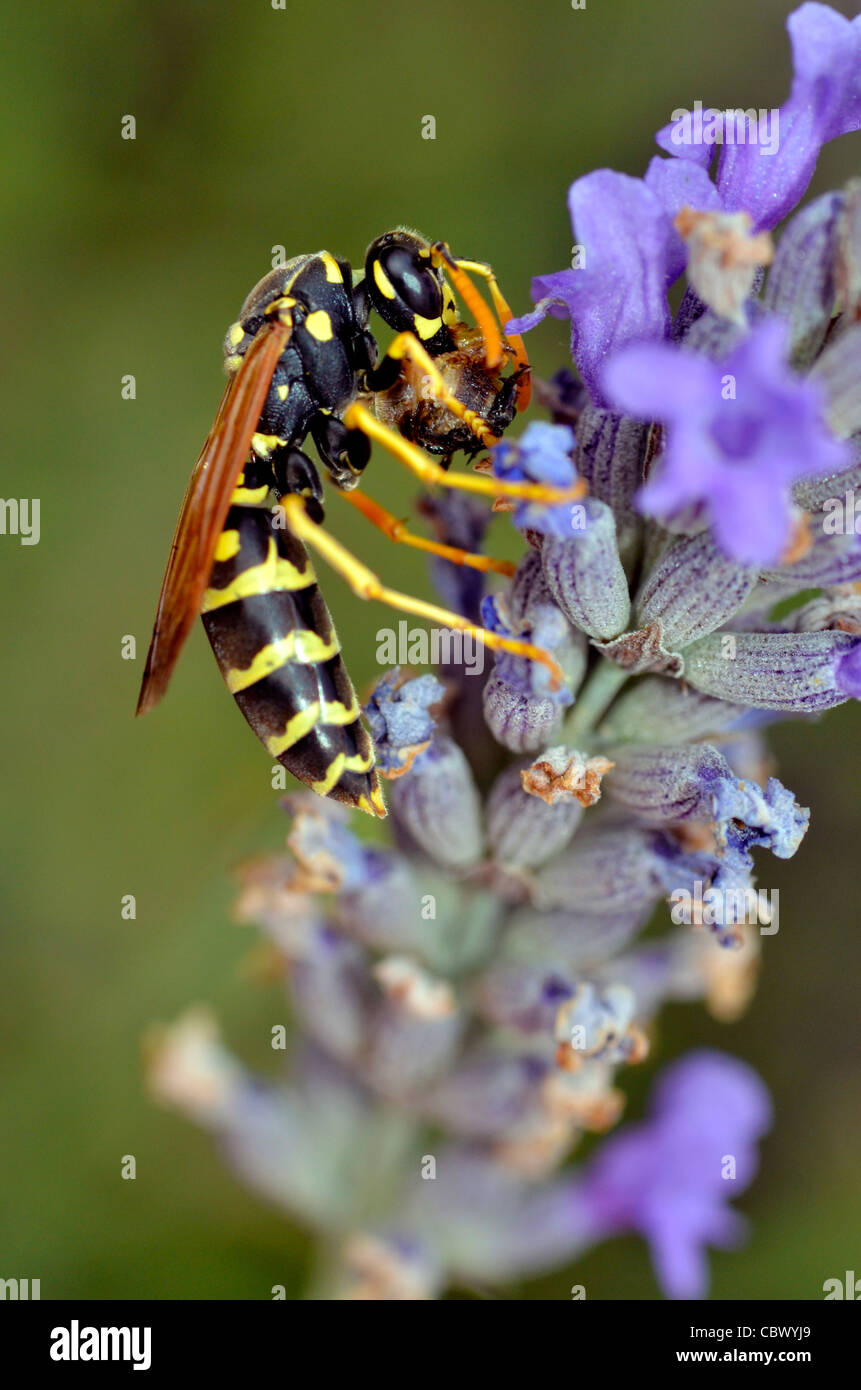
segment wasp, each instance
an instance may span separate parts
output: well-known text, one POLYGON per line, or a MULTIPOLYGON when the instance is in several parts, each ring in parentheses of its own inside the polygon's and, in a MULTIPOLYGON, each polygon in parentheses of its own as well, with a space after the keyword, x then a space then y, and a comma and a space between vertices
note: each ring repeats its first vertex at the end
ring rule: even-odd
POLYGON ((164 577, 137 708, 143 714, 161 700, 193 622, 200 614, 222 675, 248 723, 271 755, 314 792, 382 817, 386 814, 372 747, 307 548, 316 549, 358 593, 541 662, 559 679, 557 664, 540 648, 477 628, 461 616, 389 588, 325 529, 321 472, 303 448, 310 436, 330 482, 385 535, 462 564, 511 575, 512 565, 416 536, 380 505, 356 489, 376 441, 423 482, 484 494, 557 502, 580 493, 447 471, 453 455, 492 445, 529 398, 529 365, 521 340, 501 333, 511 314, 489 265, 455 258, 446 245, 401 228, 378 237, 368 248, 362 277, 327 251, 301 255, 268 273, 249 294, 223 343, 228 381, 214 422, 187 487, 164 577), (396 333, 382 358, 369 324, 372 310, 396 333), (454 288, 477 322, 472 328, 458 317, 454 288), (496 317, 473 282, 471 273, 486 280, 496 317))

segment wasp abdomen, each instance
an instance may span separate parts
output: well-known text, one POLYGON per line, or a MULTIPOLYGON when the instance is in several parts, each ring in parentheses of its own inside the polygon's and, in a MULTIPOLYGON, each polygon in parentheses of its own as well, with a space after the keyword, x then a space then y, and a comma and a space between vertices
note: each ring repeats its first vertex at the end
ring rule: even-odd
POLYGON ((223 677, 247 721, 271 755, 313 791, 376 814, 386 814, 374 764, 373 743, 361 722, 358 701, 340 653, 339 642, 304 545, 277 521, 267 505, 268 488, 248 489, 242 478, 236 488, 204 599, 202 618, 223 677))

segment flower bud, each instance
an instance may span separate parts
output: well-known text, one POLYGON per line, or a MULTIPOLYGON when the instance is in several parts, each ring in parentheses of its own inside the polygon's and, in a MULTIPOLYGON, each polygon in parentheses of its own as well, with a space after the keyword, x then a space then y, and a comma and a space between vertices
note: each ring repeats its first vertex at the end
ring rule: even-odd
POLYGON ((627 744, 613 751, 614 766, 605 778, 606 794, 627 810, 652 822, 678 822, 689 818, 710 819, 715 785, 732 776, 724 756, 708 744, 666 746, 627 744))
POLYGON ((535 875, 533 901, 541 909, 564 908, 569 911, 613 915, 633 912, 653 902, 661 893, 665 879, 665 860, 660 839, 647 829, 631 824, 591 824, 573 839, 572 844, 540 869, 535 875))
POLYGON ((737 722, 743 715, 738 706, 706 695, 689 687, 686 682, 655 675, 646 676, 622 693, 614 703, 599 729, 602 739, 609 743, 635 741, 680 743, 698 740, 722 732, 737 722))
POLYGON ((461 1136, 484 1140, 506 1137, 527 1127, 541 1111, 541 1102, 537 1084, 550 1068, 550 1062, 526 1055, 513 1055, 480 1048, 466 1054, 446 1077, 442 1078, 430 1089, 422 1110, 436 1122, 452 1129, 461 1136))
POLYGON ((451 985, 435 978, 407 958, 390 956, 378 962, 372 971, 382 993, 369 1033, 368 1047, 362 1061, 362 1074, 369 1083, 392 1099, 404 1099, 422 1091, 453 1059, 464 1024, 464 1020, 451 985))
POLYGON ((572 997, 575 987, 569 977, 546 967, 519 963, 501 963, 486 971, 476 983, 475 1003, 483 1018, 496 1026, 516 1029, 527 1034, 542 1032, 550 1036, 560 1006, 572 997))
POLYGON ((554 700, 547 696, 538 697, 519 691, 504 681, 494 672, 487 681, 483 694, 484 718, 496 740, 511 751, 517 753, 533 752, 552 741, 561 724, 562 710, 554 700))
POLYGON ((608 505, 612 510, 616 525, 616 538, 623 563, 630 564, 636 553, 643 521, 634 507, 634 497, 643 482, 644 457, 649 429, 643 423, 589 403, 581 412, 577 424, 577 450, 575 459, 578 471, 588 482, 591 497, 608 505))
POLYGON ((406 829, 417 848, 437 863, 452 869, 464 869, 480 859, 483 847, 480 800, 467 759, 460 747, 447 737, 437 737, 415 760, 410 770, 392 783, 391 808, 400 825, 406 829))
POLYGON ((810 512, 819 511, 828 500, 836 497, 844 499, 847 492, 854 492, 861 495, 861 435, 848 440, 851 461, 850 466, 839 471, 801 479, 796 482, 793 488, 793 497, 797 505, 810 512))
POLYGON ((589 498, 583 505, 584 528, 563 539, 556 536, 545 537, 540 551, 544 574, 552 594, 569 621, 592 637, 607 640, 617 636, 627 625, 630 607, 627 579, 620 559, 616 541, 616 526, 612 510, 604 503, 589 498))
POLYGON ((502 772, 492 787, 487 804, 487 821, 488 837, 496 862, 512 868, 533 868, 543 863, 561 849, 571 837, 583 813, 580 805, 574 799, 562 800, 549 804, 536 795, 531 795, 524 789, 521 768, 513 765, 502 772))
POLYGON ((831 708, 861 694, 861 687, 856 674, 858 639, 842 632, 778 633, 757 634, 740 632, 736 634, 711 634, 687 649, 685 656, 685 679, 697 689, 719 698, 758 708, 805 713, 812 713, 831 708))
POLYGON ((789 593, 804 589, 817 588, 857 582, 861 577, 861 538, 854 530, 854 518, 850 518, 848 528, 845 521, 846 499, 842 492, 830 496, 823 507, 810 515, 807 528, 810 543, 804 554, 792 563, 763 569, 761 578, 789 593))
POLYGON ((330 1053, 343 1061, 349 1061, 360 1056, 366 1042, 369 1019, 375 1005, 376 996, 367 955, 357 944, 346 939, 326 926, 310 933, 302 954, 293 960, 290 977, 291 991, 294 1007, 308 1034, 330 1053))
POLYGON ((809 204, 792 218, 783 231, 765 289, 762 302, 765 309, 778 314, 789 323, 791 331, 791 360, 797 369, 808 368, 820 350, 833 314, 836 293, 835 275, 838 235, 844 200, 840 193, 828 193, 809 204))
POLYGON ((731 560, 718 548, 710 532, 701 532, 697 535, 676 537, 669 542, 657 563, 648 575, 636 601, 637 626, 645 627, 653 623, 660 623, 662 644, 669 652, 676 652, 721 626, 739 610, 756 582, 758 573, 731 560))
POLYGON ((839 439, 848 439, 861 431, 861 393, 858 389, 858 383, 861 378, 861 324, 855 322, 848 326, 841 324, 830 339, 809 374, 809 380, 823 386, 827 402, 825 414, 830 428, 839 439))
POLYGON ((530 908, 521 909, 513 915, 504 940, 503 957, 518 964, 532 962, 543 967, 546 976, 553 971, 564 978, 595 967, 612 958, 629 944, 646 924, 658 892, 639 906, 615 913, 584 911, 577 907, 540 912, 530 908))

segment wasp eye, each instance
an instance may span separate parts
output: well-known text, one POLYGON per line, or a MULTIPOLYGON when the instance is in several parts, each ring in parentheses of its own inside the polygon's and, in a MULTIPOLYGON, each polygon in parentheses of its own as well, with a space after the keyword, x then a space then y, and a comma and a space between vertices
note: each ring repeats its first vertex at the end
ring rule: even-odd
POLYGON ((439 318, 442 311, 442 291, 439 277, 427 260, 411 248, 396 244, 386 246, 378 245, 369 265, 369 289, 377 312, 392 326, 399 329, 409 328, 415 316, 430 321, 439 318))

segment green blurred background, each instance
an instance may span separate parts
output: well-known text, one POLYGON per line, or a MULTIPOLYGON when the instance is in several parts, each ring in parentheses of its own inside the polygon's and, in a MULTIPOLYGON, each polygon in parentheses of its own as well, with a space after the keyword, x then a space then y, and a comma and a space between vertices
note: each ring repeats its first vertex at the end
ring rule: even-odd
MULTIPOLYGON (((494 263, 516 310, 527 308, 530 275, 567 264, 571 239, 564 198, 570 180, 600 164, 640 174, 653 151, 651 137, 676 105, 774 106, 785 97, 790 72, 784 1, 592 0, 579 12, 565 0, 436 0, 425 5, 289 1, 285 12, 268 3, 82 0, 4 9, 2 159, 4 496, 41 497, 41 544, 0 538, 4 686, 2 823, 5 1006, 2 1011, 0 1277, 41 1278, 42 1297, 266 1297, 273 1283, 298 1293, 311 1256, 308 1239, 232 1180, 201 1133, 151 1105, 141 1085, 140 1037, 148 1025, 204 1000, 216 1007, 232 1044, 250 1061, 272 1069, 267 1029, 284 1012, 275 989, 249 983, 241 966, 256 938, 230 922, 231 866, 250 852, 279 845, 285 827, 269 783, 269 763, 225 693, 201 632, 193 636, 165 705, 143 722, 132 717, 154 606, 179 499, 221 393, 220 338, 278 243, 291 253, 325 247, 356 262, 376 234, 403 221, 494 263), (121 1155, 137 1156, 137 1181, 120 1180, 121 1155), (120 660, 123 635, 137 636, 138 661, 120 660), (136 894, 137 920, 121 920, 120 898, 136 894), (136 375, 137 399, 121 400, 122 374, 136 375), (136 116, 137 140, 119 138, 123 115, 136 116), (436 116, 436 141, 421 139, 421 116, 436 116)), ((819 724, 775 731, 783 778, 816 812, 798 859, 769 867, 767 885, 781 891, 781 934, 766 941, 764 979, 750 1015, 729 1029, 711 1022, 698 1007, 671 1009, 647 1072, 631 1078, 630 1114, 638 1114, 654 1065, 691 1043, 714 1043, 754 1062, 773 1091, 778 1116, 757 1184, 743 1203, 755 1226, 743 1254, 714 1256, 714 1296, 820 1298, 823 1279, 860 1267, 861 1193, 857 982, 858 708, 842 708, 819 724)), ((633 1239, 604 1247, 577 1267, 591 1299, 656 1296, 645 1248, 633 1239)), ((369 681, 383 609, 358 604, 334 575, 326 589, 358 685, 369 681)), ((388 546, 334 499, 329 524, 395 583, 428 592, 423 562, 388 546)), ((405 513, 414 490, 387 458, 374 459, 369 491, 405 513)), ((566 326, 551 320, 529 340, 539 372, 566 361, 566 326)), ((857 136, 826 150, 813 189, 840 184, 853 170, 857 136)), ((566 1299, 573 1276, 559 1272, 514 1294, 566 1299)))

